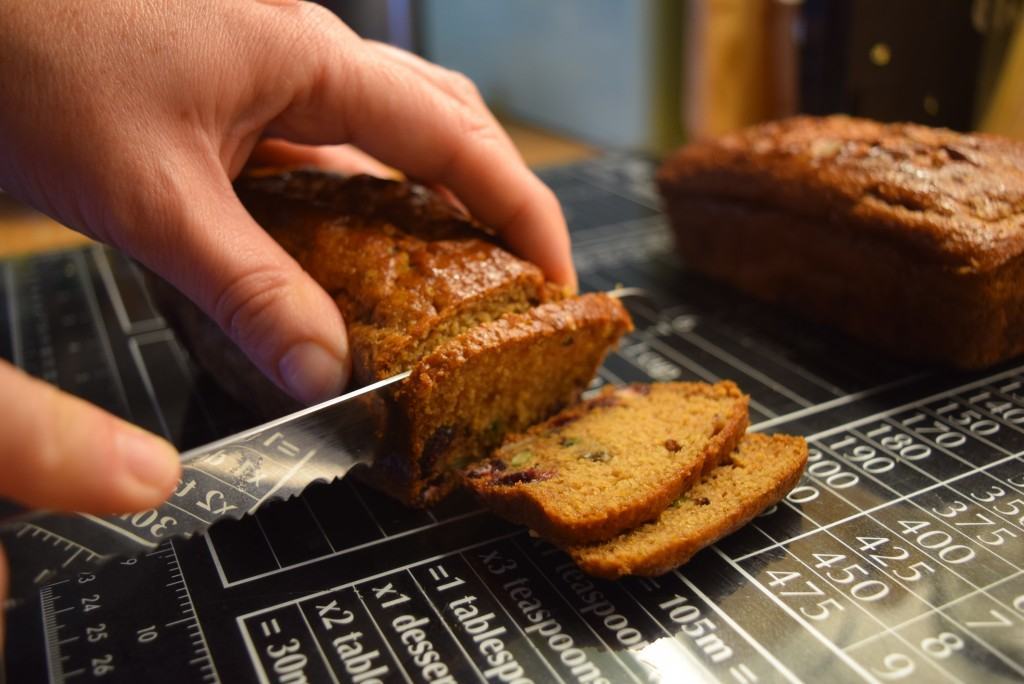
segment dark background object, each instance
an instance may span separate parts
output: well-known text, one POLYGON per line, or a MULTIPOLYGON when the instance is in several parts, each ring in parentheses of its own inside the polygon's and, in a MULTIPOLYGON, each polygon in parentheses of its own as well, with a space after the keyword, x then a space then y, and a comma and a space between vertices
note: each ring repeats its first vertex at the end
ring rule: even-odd
POLYGON ((806 0, 802 14, 804 39, 801 54, 799 110, 813 114, 841 112, 888 121, 910 120, 962 130, 971 129, 974 119, 974 105, 984 37, 976 16, 979 12, 978 3, 971 0, 862 0, 839 2, 832 0, 806 0))
POLYGON ((417 33, 416 0, 316 0, 335 13, 362 37, 393 44, 408 50, 418 51, 420 41, 417 33))

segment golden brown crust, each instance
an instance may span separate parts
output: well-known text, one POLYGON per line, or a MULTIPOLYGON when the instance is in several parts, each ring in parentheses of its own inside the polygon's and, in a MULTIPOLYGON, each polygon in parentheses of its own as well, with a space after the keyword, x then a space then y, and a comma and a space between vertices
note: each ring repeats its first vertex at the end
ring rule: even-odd
POLYGON ((742 527, 764 510, 780 501, 798 482, 805 466, 808 452, 805 440, 797 436, 749 434, 743 439, 729 461, 716 468, 663 512, 658 519, 602 543, 570 546, 565 548, 584 572, 612 580, 627 575, 657 576, 688 561, 700 550, 742 527))
POLYGON ((735 449, 748 424, 748 398, 730 381, 710 385, 702 383, 663 383, 607 388, 598 396, 566 410, 519 436, 512 437, 484 463, 468 469, 465 480, 487 507, 510 520, 526 525, 544 537, 560 543, 580 543, 604 540, 657 517, 663 510, 735 449))
POLYGON ((243 179, 238 184, 238 193, 253 216, 336 301, 351 332, 355 380, 366 384, 408 369, 423 355, 470 326, 496 319, 507 311, 524 311, 559 292, 548 287, 539 268, 501 249, 492 234, 432 191, 418 185, 363 176, 344 178, 311 172, 294 172, 283 175, 243 179))
POLYGON ((798 117, 755 126, 714 140, 688 145, 670 158, 659 172, 658 179, 666 194, 700 196, 775 207, 798 217, 823 218, 836 215, 866 231, 882 235, 920 255, 922 260, 974 272, 991 269, 1024 252, 1024 143, 987 134, 965 134, 913 124, 888 124, 842 116, 798 117))
POLYGON ((969 368, 989 365, 1024 351, 1024 290, 1018 286, 1024 273, 1024 144, 985 135, 968 135, 908 124, 884 124, 838 116, 821 119, 803 117, 757 126, 717 140, 686 146, 664 164, 657 178, 686 264, 761 298, 780 303, 841 328, 863 340, 914 360, 931 360, 969 368))

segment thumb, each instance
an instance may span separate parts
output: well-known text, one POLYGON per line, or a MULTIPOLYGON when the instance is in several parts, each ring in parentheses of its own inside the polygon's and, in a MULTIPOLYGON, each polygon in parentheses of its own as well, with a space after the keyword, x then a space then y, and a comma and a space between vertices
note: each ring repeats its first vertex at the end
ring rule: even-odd
MULTIPOLYGON (((201 307, 269 378, 293 397, 310 404, 338 395, 349 382, 350 364, 345 327, 339 309, 330 296, 255 222, 239 201, 222 168, 179 174, 182 185, 176 189, 163 187, 159 206, 147 205, 149 226, 128 231, 123 248, 170 282, 201 307)), ((140 193, 152 198, 151 187, 140 193)))
POLYGON ((180 475, 178 452, 167 442, 24 373, 7 363, 0 361, 0 403, 5 407, 0 419, 0 495, 28 506, 57 510, 112 513, 143 509, 158 505, 171 493, 180 475))

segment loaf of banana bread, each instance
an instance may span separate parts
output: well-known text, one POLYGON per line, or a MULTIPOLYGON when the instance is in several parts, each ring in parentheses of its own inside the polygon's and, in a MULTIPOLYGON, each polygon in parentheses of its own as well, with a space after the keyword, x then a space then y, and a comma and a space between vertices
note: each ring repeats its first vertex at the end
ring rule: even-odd
MULTIPOLYGON (((498 446, 507 430, 522 430, 574 401, 588 384, 609 349, 633 326, 621 302, 602 293, 574 296, 545 280, 539 268, 505 251, 493 234, 434 192, 416 184, 358 176, 346 178, 310 171, 249 175, 235 185, 240 198, 257 221, 333 296, 345 318, 354 362, 354 387, 411 369, 412 375, 393 392, 388 430, 389 443, 366 478, 407 504, 421 506, 436 502, 458 483, 456 468, 498 446)), ((265 412, 291 404, 192 304, 164 287, 156 287, 166 313, 173 319, 195 358, 238 400, 265 412)))
POLYGON ((252 215, 338 303, 349 330, 356 382, 371 383, 405 370, 426 353, 465 330, 512 312, 522 312, 542 302, 561 298, 565 293, 545 280, 539 268, 500 248, 492 233, 436 193, 420 185, 364 176, 342 177, 302 170, 272 175, 247 176, 235 183, 238 194, 252 215))
POLYGON ((759 125, 715 140, 687 145, 664 161, 657 178, 685 265, 766 300, 780 303, 901 356, 971 368, 989 365, 1024 352, 1024 143, 982 134, 964 134, 912 124, 887 124, 841 116, 821 118, 801 117, 759 125))

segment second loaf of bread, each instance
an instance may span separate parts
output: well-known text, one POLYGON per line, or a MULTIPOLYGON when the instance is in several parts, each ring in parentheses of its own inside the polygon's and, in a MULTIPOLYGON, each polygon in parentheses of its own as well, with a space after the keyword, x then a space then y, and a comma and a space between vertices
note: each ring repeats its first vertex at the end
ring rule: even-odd
POLYGON ((821 118, 802 117, 760 125, 715 140, 688 145, 667 159, 657 177, 686 265, 769 301, 778 302, 840 328, 861 339, 904 356, 970 368, 986 366, 1024 351, 1024 143, 982 134, 963 134, 911 124, 887 124, 841 116, 821 118))

